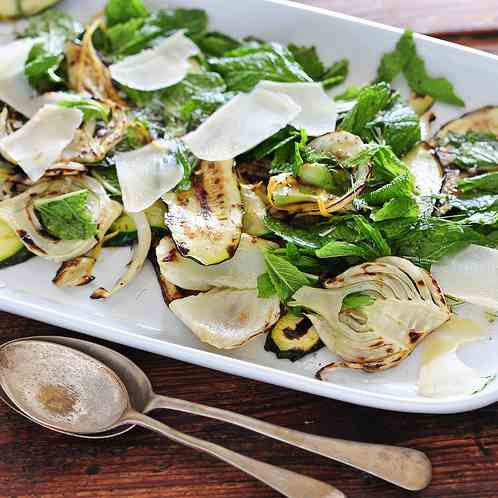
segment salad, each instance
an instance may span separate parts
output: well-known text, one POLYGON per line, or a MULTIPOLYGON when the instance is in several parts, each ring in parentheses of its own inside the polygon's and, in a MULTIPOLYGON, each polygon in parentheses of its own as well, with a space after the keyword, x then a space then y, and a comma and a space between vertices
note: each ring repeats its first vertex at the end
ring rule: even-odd
MULTIPOLYGON (((152 12, 139 0, 111 0, 87 27, 53 8, 33 18, 0 48, 0 268, 18 265, 35 256, 54 262, 53 284, 61 288, 89 285, 94 279, 93 270, 98 258, 112 258, 113 247, 134 246, 132 262, 125 268, 116 268, 117 280, 113 288, 92 287, 89 298, 106 300, 130 284, 149 258, 155 267, 168 308, 202 341, 218 349, 239 348, 266 332, 265 348, 283 360, 297 361, 325 347, 338 358, 316 374, 323 380, 338 367, 374 372, 398 366, 421 342, 432 343, 438 354, 426 354, 419 380, 420 393, 431 396, 481 391, 490 381, 462 363, 455 354, 460 344, 485 337, 472 323, 455 316, 456 306, 464 301, 487 310, 498 310, 498 108, 492 106, 468 112, 434 132, 434 103, 465 107, 457 89, 444 76, 431 74, 418 53, 413 32, 406 31, 392 50, 380 59, 377 73, 362 86, 346 86, 350 63, 343 59, 325 65, 316 48, 253 38, 238 39, 209 29, 207 14, 202 10, 169 8, 152 12), (390 85, 398 76, 405 79, 413 94, 406 99, 390 85)), ((0 17, 12 16, 9 2, 0 8, 0 17)))

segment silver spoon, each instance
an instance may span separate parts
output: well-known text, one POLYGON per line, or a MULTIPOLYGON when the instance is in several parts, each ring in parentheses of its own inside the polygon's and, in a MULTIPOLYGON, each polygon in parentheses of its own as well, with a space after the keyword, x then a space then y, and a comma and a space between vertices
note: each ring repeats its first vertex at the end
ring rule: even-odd
MULTIPOLYGON (((71 338, 48 336, 35 339, 66 345, 94 357, 115 371, 125 384, 135 407, 138 411, 146 413, 156 409, 170 409, 224 421, 254 431, 300 448, 349 465, 374 475, 406 489, 417 490, 425 488, 431 480, 432 470, 430 461, 422 452, 407 448, 354 442, 317 436, 281 427, 256 419, 224 410, 155 394, 149 380, 143 371, 129 359, 111 349, 89 342, 71 338)), ((103 437, 103 435, 86 435, 83 437, 103 437)), ((104 436, 109 437, 116 435, 111 432, 104 436)))
POLYGON ((255 460, 214 444, 181 433, 135 410, 131 397, 121 379, 105 364, 82 352, 60 344, 36 340, 21 340, 4 344, 0 349, 0 382, 4 393, 17 408, 28 415, 30 419, 46 427, 72 434, 91 434, 102 433, 128 425, 133 424, 149 429, 174 441, 217 457, 265 483, 288 498, 345 498, 344 494, 334 487, 314 479, 271 465, 255 460))

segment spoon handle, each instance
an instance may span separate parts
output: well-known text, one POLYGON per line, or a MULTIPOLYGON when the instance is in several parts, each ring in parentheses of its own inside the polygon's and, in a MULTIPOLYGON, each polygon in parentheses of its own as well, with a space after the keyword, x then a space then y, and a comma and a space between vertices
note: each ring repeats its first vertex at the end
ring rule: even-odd
POLYGON ((346 498, 344 494, 335 487, 309 477, 250 458, 217 445, 182 433, 152 418, 137 412, 131 412, 125 415, 126 419, 124 423, 137 425, 151 430, 185 446, 202 451, 218 458, 232 465, 266 484, 288 498, 301 498, 305 497, 322 498, 346 498))
POLYGON ((424 489, 430 483, 432 475, 432 467, 430 461, 424 453, 408 448, 356 442, 318 436, 278 426, 256 419, 229 411, 168 397, 156 395, 147 408, 147 412, 160 408, 176 410, 219 420, 233 424, 273 438, 297 447, 343 463, 376 476, 405 489, 414 491, 424 489))

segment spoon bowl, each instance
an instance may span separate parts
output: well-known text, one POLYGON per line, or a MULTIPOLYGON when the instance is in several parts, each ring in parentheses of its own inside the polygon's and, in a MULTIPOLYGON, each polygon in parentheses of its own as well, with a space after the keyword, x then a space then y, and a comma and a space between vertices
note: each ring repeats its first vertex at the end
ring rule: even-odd
POLYGON ((118 376, 105 365, 89 355, 62 345, 41 341, 32 340, 28 341, 15 341, 5 345, 0 350, 0 364, 1 384, 4 392, 13 403, 33 420, 52 428, 70 433, 87 434, 102 433, 117 426, 130 406, 130 400, 126 388, 118 376))
POLYGON ((217 457, 265 483, 288 498, 301 498, 308 495, 318 498, 346 498, 343 493, 329 484, 268 464, 250 458, 209 442, 183 434, 145 415, 134 407, 126 386, 112 369, 92 356, 62 344, 34 339, 9 342, 0 347, 0 384, 4 393, 14 405, 32 420, 47 428, 67 433, 86 435, 104 433, 127 425, 134 424, 149 429, 174 441, 217 457))

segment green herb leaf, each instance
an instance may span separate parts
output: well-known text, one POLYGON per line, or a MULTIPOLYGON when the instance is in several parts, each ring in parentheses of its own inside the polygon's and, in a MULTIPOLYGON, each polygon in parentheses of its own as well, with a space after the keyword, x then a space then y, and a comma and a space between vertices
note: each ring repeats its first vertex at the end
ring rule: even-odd
POLYGON ((403 72, 410 87, 414 92, 420 95, 430 95, 436 100, 459 106, 465 106, 464 102, 456 95, 452 84, 446 78, 433 78, 428 74, 425 63, 418 55, 412 31, 406 30, 398 42, 394 51, 386 54, 382 57, 377 76, 377 81, 384 81, 389 83, 402 72, 403 72))
POLYGON ((325 89, 330 89, 343 83, 346 79, 348 75, 349 71, 349 61, 346 59, 341 59, 333 64, 321 77, 322 83, 325 89))
POLYGON ((319 57, 315 46, 307 47, 290 44, 288 48, 291 53, 293 54, 296 61, 314 81, 320 80, 325 72, 325 67, 319 57))
POLYGON ((390 183, 386 184, 374 191, 367 194, 363 197, 368 204, 375 205, 381 205, 392 199, 399 197, 411 197, 414 192, 414 188, 413 177, 410 172, 407 171, 393 179, 390 183))
POLYGON ((358 99, 364 87, 360 86, 353 85, 348 87, 345 91, 340 94, 336 95, 334 99, 337 101, 352 101, 358 99))
POLYGON ((296 61, 291 52, 280 44, 273 43, 252 47, 243 47, 227 53, 222 58, 212 58, 207 61, 211 68, 222 75, 230 91, 243 92, 251 91, 260 81, 265 80, 280 82, 302 82, 311 81, 311 79, 296 61))
POLYGON ((403 197, 394 198, 387 202, 383 207, 371 214, 371 219, 376 222, 399 218, 417 218, 420 213, 418 205, 416 201, 413 197, 403 197))
POLYGON ((51 10, 31 19, 29 25, 21 36, 41 38, 41 41, 33 46, 28 56, 25 67, 25 73, 31 86, 41 93, 56 90, 65 87, 65 78, 61 66, 64 59, 64 50, 66 42, 74 39, 83 31, 83 27, 66 14, 55 10, 51 10))
POLYGON ((225 53, 239 48, 242 44, 239 41, 224 34, 219 32, 208 32, 196 41, 202 52, 209 56, 222 57, 225 53))
POLYGON ((391 102, 391 91, 390 87, 387 83, 382 82, 369 86, 362 89, 359 95, 355 106, 344 118, 340 126, 341 129, 359 136, 368 141, 372 139, 372 132, 366 127, 376 116, 381 111, 387 108, 391 102))
POLYGON ((121 189, 118 178, 115 166, 102 166, 100 167, 92 167, 90 170, 91 175, 100 182, 107 192, 114 196, 121 196, 121 189))
POLYGON ((477 176, 465 178, 458 182, 458 188, 466 193, 471 192, 478 191, 495 193, 498 192, 498 172, 493 172, 477 176))
POLYGON ((390 256, 392 253, 389 245, 378 228, 367 221, 363 215, 353 215, 349 224, 353 229, 357 231, 361 238, 365 239, 370 243, 373 250, 376 253, 377 257, 390 256))
POLYGON ((85 240, 97 235, 97 224, 93 219, 92 214, 87 206, 88 194, 88 190, 81 190, 79 191, 70 193, 50 198, 45 198, 35 201, 35 208, 38 212, 40 216, 40 221, 49 234, 61 240, 85 240))
POLYGON ((257 281, 258 297, 263 299, 273 297, 276 293, 275 289, 268 273, 264 273, 258 277, 257 281))
POLYGON ((370 129, 378 131, 386 145, 390 146, 397 156, 402 157, 413 148, 415 144, 421 140, 421 131, 419 118, 411 107, 401 102, 397 102, 390 108, 378 116, 367 125, 370 129))
POLYGON ((359 257, 363 259, 368 260, 371 254, 371 251, 359 244, 354 244, 342 241, 331 241, 321 248, 316 251, 317 257, 322 258, 332 258, 350 256, 354 256, 359 257))
POLYGON ((307 274, 301 271, 295 266, 285 259, 270 252, 266 252, 264 256, 266 262, 268 274, 275 290, 281 301, 285 302, 298 290, 304 286, 316 283, 317 277, 307 274))
POLYGON ((111 27, 117 24, 124 23, 132 19, 139 18, 145 18, 150 14, 141 0, 109 0, 105 10, 107 22, 107 26, 111 27))
POLYGON ((380 223, 381 229, 389 239, 396 255, 406 258, 427 269, 433 264, 447 255, 452 254, 472 244, 486 245, 486 237, 482 235, 468 226, 440 218, 422 218, 414 222, 406 220, 380 223))
POLYGON ((108 123, 110 112, 110 107, 103 103, 89 98, 81 98, 69 99, 58 102, 59 107, 72 108, 82 110, 85 121, 94 120, 102 120, 108 123))
POLYGON ((183 178, 176 187, 176 190, 180 191, 184 191, 189 190, 192 186, 191 176, 198 164, 199 160, 183 146, 182 142, 179 142, 178 149, 176 153, 176 159, 179 164, 183 167, 183 178))

